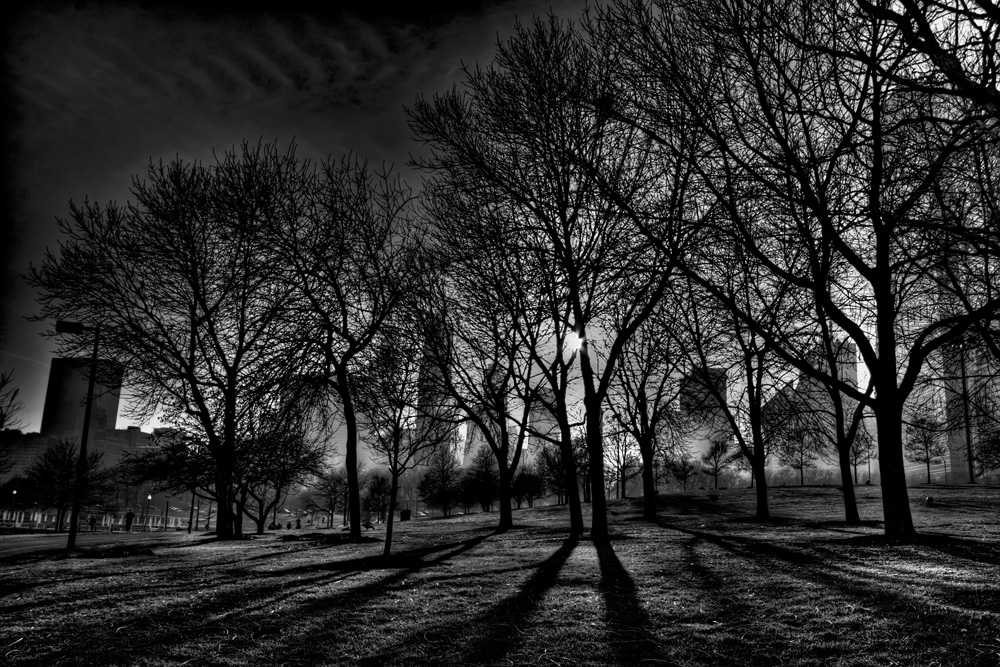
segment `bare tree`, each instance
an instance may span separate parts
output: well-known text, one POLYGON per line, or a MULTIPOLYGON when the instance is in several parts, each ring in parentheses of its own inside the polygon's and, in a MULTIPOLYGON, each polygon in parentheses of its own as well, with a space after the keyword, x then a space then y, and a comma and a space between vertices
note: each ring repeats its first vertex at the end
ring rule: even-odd
POLYGON ((0 372, 0 430, 17 429, 21 427, 21 420, 18 414, 23 410, 24 404, 19 398, 19 388, 13 385, 13 370, 0 372))
POLYGON ((911 416, 906 425, 906 459, 911 462, 922 463, 926 465, 926 483, 931 484, 931 464, 934 459, 945 456, 948 450, 943 438, 944 431, 942 422, 926 412, 911 416))
POLYGON ((605 476, 607 488, 606 493, 609 497, 614 490, 619 500, 627 497, 627 485, 634 478, 642 475, 643 469, 642 459, 635 442, 627 432, 619 430, 606 435, 604 463, 606 470, 605 476))
POLYGON ((334 519, 337 512, 343 510, 346 516, 348 493, 347 476, 345 470, 328 467, 313 478, 304 497, 300 499, 300 504, 303 509, 310 512, 322 512, 328 516, 329 526, 333 527, 334 519))
POLYGON ((669 456, 664 460, 665 468, 671 476, 682 486, 682 490, 686 491, 688 483, 697 473, 697 467, 693 461, 685 456, 669 456))
POLYGON ((620 363, 616 366, 608 402, 608 409, 616 424, 635 440, 641 457, 643 493, 643 515, 648 520, 656 520, 656 497, 655 462, 665 456, 672 457, 673 453, 689 425, 683 415, 675 407, 679 395, 682 366, 685 360, 674 339, 668 332, 679 323, 662 308, 638 328, 632 338, 623 345, 620 363))
MULTIPOLYGON (((975 281, 995 259, 996 231, 981 218, 957 216, 951 195, 958 195, 967 155, 990 139, 986 127, 953 96, 940 96, 907 83, 926 61, 897 37, 899 28, 892 20, 856 13, 851 3, 778 3, 749 0, 727 3, 677 3, 665 1, 650 3, 617 3, 601 17, 627 45, 631 69, 661 95, 648 95, 651 87, 618 90, 642 111, 628 119, 654 135, 682 109, 685 121, 696 124, 704 139, 698 160, 700 181, 711 193, 720 226, 774 277, 811 294, 818 323, 828 318, 834 329, 853 340, 872 375, 870 394, 810 363, 800 343, 783 331, 765 330, 754 316, 730 301, 729 306, 745 325, 770 341, 776 352, 797 368, 871 408, 877 421, 885 530, 890 535, 913 534, 902 461, 902 410, 927 358, 997 311, 1000 301, 986 280, 975 281)), ((705 275, 701 282, 711 291, 713 280, 705 275)))
POLYGON ((457 461, 454 452, 450 446, 440 446, 433 449, 427 462, 425 471, 418 486, 420 496, 428 506, 440 509, 445 517, 449 516, 451 509, 458 504, 460 499, 462 470, 457 461))
POLYGON ((255 523, 257 535, 263 534, 267 517, 287 496, 289 488, 305 482, 312 476, 320 473, 329 452, 326 443, 317 436, 299 406, 287 404, 280 406, 258 404, 254 415, 245 421, 240 440, 244 463, 238 488, 237 505, 241 512, 255 523))
MULTIPOLYGON (((151 164, 145 179, 134 178, 131 191, 135 203, 70 206, 70 219, 59 221, 63 236, 58 253, 48 252, 40 267, 31 267, 27 280, 38 292, 41 306, 37 321, 68 320, 101 325, 101 354, 121 363, 137 414, 147 416, 162 409, 167 420, 200 434, 214 463, 214 491, 218 505, 217 535, 225 540, 242 532, 234 504, 240 466, 239 431, 246 412, 254 406, 254 395, 295 373, 293 348, 280 344, 299 323, 288 318, 292 292, 279 275, 286 270, 263 239, 262 229, 301 208, 309 170, 294 157, 294 145, 283 155, 274 144, 244 144, 237 150, 226 153, 210 166, 181 162, 151 164)), ((79 336, 60 341, 60 352, 69 355, 90 348, 92 338, 79 336)))
POLYGON ((539 337, 543 324, 537 310, 528 306, 524 278, 516 262, 508 262, 497 251, 498 236, 473 227, 491 222, 492 218, 473 215, 471 221, 464 206, 439 192, 427 201, 437 225, 433 235, 436 253, 446 269, 426 283, 425 298, 418 309, 422 322, 419 330, 428 339, 428 357, 436 366, 429 389, 449 401, 463 414, 466 425, 466 450, 484 443, 492 452, 498 464, 500 512, 498 531, 505 531, 513 525, 510 505, 512 480, 516 474, 529 431, 534 398, 532 392, 532 356, 523 348, 523 339, 539 337))
POLYGON ((522 466, 512 481, 511 490, 512 497, 517 504, 517 508, 520 509, 523 502, 527 502, 529 509, 533 506, 534 500, 541 498, 545 492, 545 478, 531 466, 522 466))
POLYGON ((719 478, 722 473, 731 466, 736 458, 742 456, 739 451, 734 452, 732 438, 724 437, 716 437, 711 440, 709 448, 701 457, 702 470, 707 472, 713 479, 715 489, 719 489, 719 478))
POLYGON ((417 327, 403 309, 386 325, 382 327, 365 355, 363 370, 358 372, 359 385, 356 391, 356 402, 366 426, 363 438, 375 462, 387 467, 389 475, 388 507, 384 556, 390 554, 400 478, 408 471, 428 462, 437 450, 450 448, 454 438, 455 428, 449 408, 425 401, 426 375, 435 373, 436 367, 426 353, 427 340, 413 334, 417 327))
POLYGON ((91 452, 87 454, 82 477, 79 476, 78 447, 70 441, 63 440, 47 448, 27 470, 25 475, 32 501, 40 506, 54 509, 57 513, 56 530, 62 530, 66 515, 76 496, 83 505, 99 501, 106 492, 108 483, 108 472, 103 466, 103 452, 91 452))
POLYGON ((338 160, 323 161, 315 185, 315 194, 307 206, 271 225, 268 235, 281 266, 300 327, 296 339, 300 375, 318 388, 316 407, 335 410, 345 429, 345 465, 349 484, 351 538, 361 537, 360 482, 358 475, 358 418, 355 402, 357 361, 407 294, 411 293, 418 267, 417 257, 422 231, 411 209, 411 189, 388 170, 375 171, 351 155, 338 160), (329 405, 331 391, 337 405, 329 405))
POLYGON ((873 17, 890 22, 897 28, 892 36, 926 57, 925 65, 914 72, 901 73, 889 67, 881 67, 883 76, 901 79, 912 87, 944 96, 960 96, 1000 120, 1000 95, 995 64, 1000 58, 996 37, 1000 24, 1000 7, 990 0, 968 0, 930 1, 902 0, 897 4, 860 0, 858 5, 873 17))
MULTIPOLYGON (((550 333, 542 348, 537 341, 526 341, 540 371, 561 353, 571 332, 580 352, 569 361, 579 361, 590 460, 603 461, 602 422, 603 406, 623 344, 652 312, 671 280, 674 256, 648 243, 632 230, 633 216, 654 213, 659 227, 674 230, 680 223, 686 201, 673 185, 684 182, 644 162, 641 151, 629 152, 636 134, 623 127, 613 134, 604 118, 576 101, 607 88, 605 73, 572 26, 552 16, 516 28, 513 38, 498 45, 491 67, 466 71, 466 94, 453 91, 430 100, 419 99, 409 113, 417 138, 433 148, 432 156, 419 166, 463 184, 460 193, 488 192, 508 210, 504 224, 510 232, 506 252, 525 256, 550 333)), ((607 539, 607 518, 602 467, 591 469, 594 540, 607 539)), ((549 377, 546 381, 558 404, 549 406, 558 419, 567 407, 559 404, 561 379, 549 377)), ((565 376, 567 363, 559 363, 554 371, 565 376)))

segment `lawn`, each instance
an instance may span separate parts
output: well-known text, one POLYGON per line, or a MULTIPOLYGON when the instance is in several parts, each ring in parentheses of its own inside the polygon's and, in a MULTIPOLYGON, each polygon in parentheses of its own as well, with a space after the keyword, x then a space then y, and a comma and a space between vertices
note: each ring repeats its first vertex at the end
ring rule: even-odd
POLYGON ((658 523, 643 523, 634 500, 611 504, 612 546, 567 540, 565 508, 539 507, 515 511, 515 530, 495 535, 496 513, 398 523, 393 558, 382 560, 379 528, 361 543, 345 543, 339 535, 285 531, 235 543, 220 543, 207 536, 180 536, 168 545, 133 554, 93 552, 76 557, 43 554, 0 561, 0 663, 15 665, 810 665, 1000 665, 1000 487, 916 487, 910 493, 919 538, 892 540, 881 535, 878 488, 859 488, 863 526, 844 525, 840 494, 834 487, 776 488, 771 493, 773 522, 753 521, 753 491, 738 489, 662 496, 658 523))

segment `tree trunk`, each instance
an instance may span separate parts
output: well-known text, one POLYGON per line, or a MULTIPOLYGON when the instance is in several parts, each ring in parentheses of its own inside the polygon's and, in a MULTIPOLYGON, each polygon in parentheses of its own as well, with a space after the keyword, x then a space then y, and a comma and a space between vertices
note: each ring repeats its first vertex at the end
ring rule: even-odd
POLYGON ((574 538, 582 537, 583 529, 582 509, 579 495, 575 461, 572 445, 571 436, 568 426, 561 426, 561 434, 560 447, 562 451, 565 492, 566 499, 569 505, 570 521, 570 536, 574 538))
POLYGON ((398 475, 391 474, 391 483, 388 514, 386 520, 386 530, 383 557, 388 558, 390 554, 393 533, 394 519, 394 515, 396 508, 397 501, 398 475))
POLYGON ((191 535, 193 528, 194 517, 195 501, 195 491, 192 487, 191 492, 191 503, 189 515, 189 522, 187 532, 191 535))
MULTIPOLYGON (((506 453, 498 457, 499 487, 499 499, 500 519, 498 527, 498 532, 504 532, 510 529, 513 525, 511 503, 511 472, 506 460, 506 453)), ((518 502, 518 508, 520 508, 520 502, 518 502)))
POLYGON ((916 534, 912 521, 906 484, 903 462, 902 413, 902 401, 893 401, 896 393, 893 378, 887 392, 881 387, 876 387, 880 405, 876 413, 876 423, 878 431, 878 447, 884 523, 884 531, 887 536, 912 536, 916 534))
POLYGON ((838 451, 839 465, 841 474, 842 488, 844 500, 845 519, 848 524, 855 525, 860 524, 860 518, 857 506, 855 491, 855 486, 851 474, 850 447, 839 446, 838 451))
POLYGON ((648 521, 656 521, 656 477, 653 470, 653 445, 652 441, 644 441, 639 443, 639 454, 642 458, 642 518, 648 521))
POLYGON ((232 502, 229 476, 225 474, 224 466, 219 466, 216 478, 216 537, 221 540, 234 539, 234 523, 232 515, 232 502))
POLYGON ((347 430, 345 445, 345 464, 347 469, 348 487, 348 497, 347 506, 350 517, 350 539, 361 539, 360 489, 358 472, 357 431, 357 421, 350 392, 346 370, 338 370, 338 389, 341 400, 345 426, 347 430))
POLYGON ((751 460, 752 473, 752 477, 756 477, 756 519, 765 521, 770 519, 767 491, 767 483, 763 457, 760 457, 761 461, 751 460))
POLYGON ((927 482, 926 482, 929 486, 931 483, 931 463, 929 455, 926 460, 927 482))
POLYGON ((597 409, 589 405, 586 408, 586 429, 587 447, 590 460, 589 468, 592 505, 592 516, 591 539, 595 541, 605 541, 609 539, 607 516, 607 503, 604 492, 605 488, 602 424, 602 418, 598 404, 597 409))

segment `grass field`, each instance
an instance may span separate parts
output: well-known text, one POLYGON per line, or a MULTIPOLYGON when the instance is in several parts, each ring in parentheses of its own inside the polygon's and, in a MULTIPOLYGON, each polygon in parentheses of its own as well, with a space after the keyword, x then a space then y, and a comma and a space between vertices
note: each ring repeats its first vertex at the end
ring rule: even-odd
POLYGON ((754 522, 752 490, 723 490, 715 501, 703 491, 662 497, 659 523, 644 523, 633 500, 612 504, 612 546, 567 541, 565 509, 550 507, 515 511, 515 530, 495 535, 496 513, 399 523, 392 559, 383 562, 378 530, 362 543, 346 543, 336 535, 289 531, 235 543, 221 543, 205 536, 180 536, 172 544, 137 554, 97 552, 71 557, 43 554, 0 561, 0 662, 15 665, 608 665, 1000 665, 1000 488, 919 487, 910 490, 918 538, 898 541, 881 536, 878 488, 859 488, 863 526, 843 524, 840 493, 834 488, 776 488, 771 494, 774 522, 754 522))

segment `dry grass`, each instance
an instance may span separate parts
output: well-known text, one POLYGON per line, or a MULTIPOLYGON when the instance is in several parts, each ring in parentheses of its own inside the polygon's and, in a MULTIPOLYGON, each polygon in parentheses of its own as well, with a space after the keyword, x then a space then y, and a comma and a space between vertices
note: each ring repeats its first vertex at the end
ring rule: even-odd
MULTIPOLYGON (((841 520, 840 494, 834 488, 776 489, 771 493, 776 520, 765 525, 752 520, 752 491, 721 491, 715 502, 704 492, 664 497, 658 524, 643 523, 632 501, 612 505, 612 547, 565 540, 565 510, 545 507, 515 512, 516 529, 501 535, 493 533, 494 514, 400 523, 394 558, 383 562, 378 540, 354 544, 324 540, 289 541, 290 533, 230 544, 184 536, 149 553, 106 558, 37 556, 2 562, 0 654, 11 665, 806 665, 999 665, 1000 657, 1000 488, 913 489, 914 517, 922 536, 911 540, 886 540, 875 521, 849 528, 841 520), (936 499, 930 507, 918 502, 929 493, 936 499)), ((863 518, 880 516, 878 488, 859 489, 863 518)))

